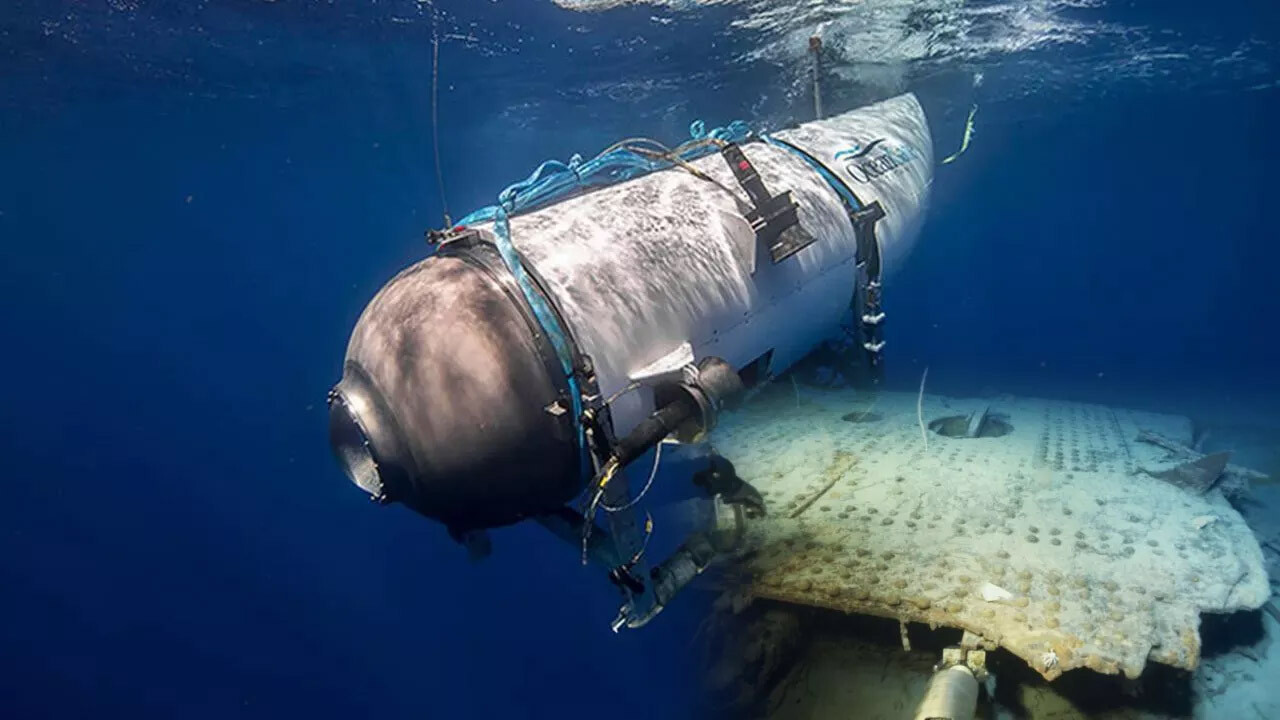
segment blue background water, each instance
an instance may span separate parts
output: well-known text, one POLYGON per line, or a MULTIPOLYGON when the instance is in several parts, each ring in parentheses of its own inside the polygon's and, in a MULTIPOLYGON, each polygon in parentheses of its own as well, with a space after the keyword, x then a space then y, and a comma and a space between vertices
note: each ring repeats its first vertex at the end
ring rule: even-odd
MULTIPOLYGON (((325 445, 324 392, 337 377, 346 337, 364 303, 394 271, 424 254, 420 233, 442 214, 430 159, 430 6, 211 2, 201 5, 13 2, 0 12, 0 216, 7 389, 0 410, 7 491, 0 512, 0 702, 9 717, 281 717, 541 717, 581 713, 676 717, 694 701, 699 667, 691 640, 707 598, 693 593, 645 632, 609 633, 616 593, 535 527, 500 531, 492 560, 473 566, 439 528, 398 509, 373 509, 342 478, 325 445)), ((1061 11, 1094 22, 1174 32, 1169 44, 1133 49, 1109 35, 1022 52, 962 52, 903 61, 893 86, 833 74, 827 105, 836 111, 904 87, 918 90, 933 122, 939 157, 955 149, 970 102, 979 101, 978 133, 968 154, 937 172, 933 204, 917 251, 889 288, 891 386, 912 387, 926 363, 937 389, 976 393, 981 388, 1213 409, 1274 427, 1280 353, 1273 165, 1280 157, 1274 18, 1262 3, 1236 5, 1207 18, 1194 5, 1099 7, 1061 11), (1134 61, 1137 51, 1187 57, 1134 61)), ((729 27, 750 8, 632 8, 582 15, 540 1, 443 4, 441 136, 449 199, 460 216, 543 159, 590 151, 637 133, 679 141, 689 120, 745 119, 772 126, 807 118, 802 47, 790 57, 751 51, 788 41, 782 30, 729 27)), ((836 59, 831 69, 859 70, 857 58, 836 59)))

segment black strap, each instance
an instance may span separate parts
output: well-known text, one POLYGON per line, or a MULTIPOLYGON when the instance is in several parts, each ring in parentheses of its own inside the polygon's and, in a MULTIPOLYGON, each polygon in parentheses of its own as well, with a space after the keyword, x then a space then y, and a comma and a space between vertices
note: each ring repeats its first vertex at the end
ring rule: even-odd
POLYGON ((877 222, 886 216, 880 202, 876 201, 850 214, 858 247, 858 280, 853 307, 855 322, 859 330, 859 340, 867 362, 873 383, 883 378, 883 327, 885 316, 882 307, 882 262, 875 227, 877 222))
MULTIPOLYGON (((835 191, 851 220, 855 234, 857 265, 857 275, 851 305, 857 330, 857 341, 864 355, 874 381, 881 379, 883 373, 881 351, 883 344, 883 326, 884 315, 881 304, 882 262, 874 225, 887 215, 878 200, 865 205, 849 185, 821 161, 803 148, 771 136, 767 142, 791 151, 807 162, 835 191)), ((865 154, 881 143, 882 139, 871 142, 860 154, 865 154)))

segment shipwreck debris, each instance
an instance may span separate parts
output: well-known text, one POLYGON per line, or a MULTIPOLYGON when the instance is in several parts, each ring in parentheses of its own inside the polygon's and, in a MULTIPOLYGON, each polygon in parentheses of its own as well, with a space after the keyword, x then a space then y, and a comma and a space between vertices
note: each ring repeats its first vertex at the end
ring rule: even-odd
POLYGON ((1195 460, 1186 461, 1166 470, 1153 470, 1144 468, 1144 472, 1189 492, 1202 495, 1214 487, 1225 470, 1231 455, 1231 452, 1221 452, 1207 455, 1195 460))
MULTIPOLYGON (((1230 499, 1239 499, 1249 494, 1251 482, 1269 481, 1269 476, 1258 471, 1232 464, 1228 462, 1216 480, 1216 488, 1230 499)), ((1186 444, 1149 429, 1140 429, 1136 438, 1141 442, 1162 448, 1170 454, 1165 460, 1197 461, 1207 456, 1186 444)))
POLYGON ((1050 681, 1075 667, 1136 678, 1150 660, 1190 670, 1200 663, 1200 614, 1259 608, 1271 596, 1260 546, 1238 511, 1218 492, 1194 494, 1138 471, 1169 460, 1170 449, 1158 443, 1132 441, 1143 427, 1183 449, 1191 438, 1191 422, 1187 418, 1092 405, 1021 397, 1001 402, 1002 416, 1017 430, 978 442, 943 442, 925 449, 918 436, 923 415, 965 402, 915 394, 881 392, 876 407, 881 422, 866 424, 841 420, 858 398, 852 389, 812 395, 803 407, 763 396, 722 422, 715 443, 779 510, 747 526, 743 564, 753 595, 762 599, 964 630, 999 643, 1050 681), (1197 528, 1196 518, 1217 518, 1197 528))

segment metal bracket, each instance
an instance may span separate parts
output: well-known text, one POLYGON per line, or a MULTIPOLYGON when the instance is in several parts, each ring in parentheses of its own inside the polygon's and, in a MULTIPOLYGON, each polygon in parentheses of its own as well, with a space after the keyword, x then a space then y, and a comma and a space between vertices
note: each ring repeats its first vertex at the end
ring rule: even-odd
POLYGON ((798 224, 798 206, 788 190, 774 196, 769 192, 756 170, 737 144, 729 143, 722 148, 721 152, 739 185, 750 198, 753 208, 745 216, 759 239, 765 242, 770 251, 772 261, 777 264, 815 242, 816 238, 802 231, 789 233, 785 232, 798 224))
POLYGON ((859 210, 851 210, 849 214, 853 225, 857 246, 857 287, 853 304, 854 317, 858 327, 859 340, 874 378, 878 381, 883 373, 881 353, 885 344, 883 337, 883 326, 886 316, 881 306, 882 292, 882 264, 876 233, 876 223, 885 217, 885 212, 877 200, 859 210))
POLYGON ((672 382, 678 382, 684 379, 684 373, 686 368, 694 365, 695 358, 692 346, 687 340, 655 361, 629 374, 629 380, 642 385, 652 386, 672 382))
POLYGON ((961 647, 950 647, 944 649, 941 661, 934 665, 933 670, 937 672, 951 667, 960 666, 969 669, 979 682, 984 681, 988 674, 986 663, 986 649, 968 649, 961 647))
POLYGON ((424 232, 424 238, 428 244, 438 249, 448 244, 462 240, 473 242, 480 239, 480 234, 478 230, 459 225, 453 227, 441 229, 430 229, 424 232))

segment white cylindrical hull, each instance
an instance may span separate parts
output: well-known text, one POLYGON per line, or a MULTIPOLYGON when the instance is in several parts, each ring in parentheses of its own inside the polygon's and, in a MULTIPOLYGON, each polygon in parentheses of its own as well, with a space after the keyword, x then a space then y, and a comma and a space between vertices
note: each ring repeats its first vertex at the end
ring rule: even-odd
MULTIPOLYGON (((773 195, 790 190, 799 207, 799 226, 816 241, 775 265, 766 247, 757 248, 738 201, 748 201, 722 157, 715 153, 691 164, 720 182, 718 186, 677 167, 573 198, 511 219, 511 240, 545 283, 582 352, 593 358, 602 394, 610 395, 627 386, 638 372, 688 343, 696 358, 719 356, 739 370, 770 352, 769 372, 780 373, 829 337, 849 305, 856 283, 857 244, 853 225, 839 195, 815 169, 792 150, 754 141, 741 147, 773 195)), ((774 136, 807 152, 840 178, 864 205, 878 201, 887 213, 875 229, 886 274, 902 263, 915 241, 927 201, 933 166, 932 141, 922 108, 913 95, 903 96, 779 133, 774 136)), ((624 394, 613 406, 614 431, 623 434, 653 409, 649 392, 624 394)))

